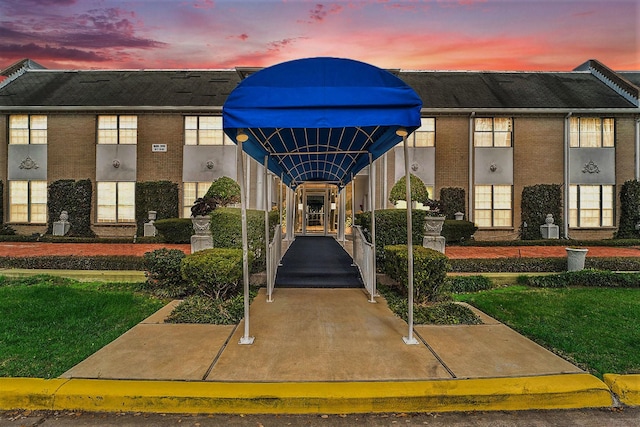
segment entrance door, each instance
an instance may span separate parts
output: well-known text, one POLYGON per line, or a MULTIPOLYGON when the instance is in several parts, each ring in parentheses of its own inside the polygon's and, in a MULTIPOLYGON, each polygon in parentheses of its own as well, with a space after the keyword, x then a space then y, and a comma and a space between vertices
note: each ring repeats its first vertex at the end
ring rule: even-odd
POLYGON ((305 235, 328 235, 337 233, 336 227, 338 219, 338 215, 336 203, 337 197, 337 186, 323 183, 305 183, 296 190, 296 204, 295 233, 305 235))

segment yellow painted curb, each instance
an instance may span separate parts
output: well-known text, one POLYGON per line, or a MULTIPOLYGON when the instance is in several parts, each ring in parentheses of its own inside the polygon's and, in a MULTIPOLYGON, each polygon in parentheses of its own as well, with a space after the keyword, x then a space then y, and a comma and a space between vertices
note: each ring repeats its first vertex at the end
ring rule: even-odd
POLYGON ((633 406, 640 406, 640 374, 627 375, 609 374, 605 374, 603 377, 606 384, 608 385, 612 392, 616 394, 620 401, 626 405, 633 406))
MULTIPOLYGON (((603 382, 589 374, 568 374, 536 377, 418 381, 378 382, 235 383, 225 382, 197 382, 90 380, 76 379, 66 380, 54 394, 53 404, 47 409, 60 410, 157 412, 166 413, 334 413, 409 412, 426 412, 549 409, 599 407, 610 407, 613 403, 609 390, 603 382)), ((16 399, 19 404, 27 399, 16 399)), ((12 388, 18 391, 19 383, 12 388)))
POLYGON ((22 409, 41 410, 47 410, 52 408, 54 404, 54 399, 56 391, 69 380, 63 379, 52 379, 48 380, 35 378, 0 378, 0 410, 22 409))

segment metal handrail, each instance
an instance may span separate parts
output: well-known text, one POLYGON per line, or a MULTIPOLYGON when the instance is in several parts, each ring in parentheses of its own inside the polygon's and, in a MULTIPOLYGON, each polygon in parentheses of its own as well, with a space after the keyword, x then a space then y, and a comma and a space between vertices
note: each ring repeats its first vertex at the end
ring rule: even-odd
POLYGON ((282 229, 280 224, 278 224, 275 229, 273 240, 269 244, 269 258, 267 261, 268 265, 267 272, 267 287, 268 301, 272 301, 272 295, 275 284, 275 280, 277 272, 277 269, 282 257, 282 229))
POLYGON ((360 226, 356 226, 352 226, 355 231, 353 234, 353 259, 355 264, 358 268, 365 285, 365 288, 372 298, 377 295, 376 288, 375 272, 373 266, 374 246, 367 241, 360 226))

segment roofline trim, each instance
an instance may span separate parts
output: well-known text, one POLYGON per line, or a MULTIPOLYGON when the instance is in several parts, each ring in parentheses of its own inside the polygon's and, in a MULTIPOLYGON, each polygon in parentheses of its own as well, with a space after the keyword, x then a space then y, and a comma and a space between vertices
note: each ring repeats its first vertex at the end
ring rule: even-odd
MULTIPOLYGON (((199 107, 171 106, 62 106, 4 106, 0 108, 0 112, 32 111, 53 112, 62 112, 125 111, 160 112, 181 112, 186 113, 195 112, 222 113, 223 106, 201 106, 199 107)), ((489 114, 493 113, 500 114, 552 113, 557 114, 579 113, 600 114, 640 114, 640 108, 636 107, 622 108, 435 108, 423 107, 420 114, 455 113, 461 113, 465 114, 478 113, 489 114)))

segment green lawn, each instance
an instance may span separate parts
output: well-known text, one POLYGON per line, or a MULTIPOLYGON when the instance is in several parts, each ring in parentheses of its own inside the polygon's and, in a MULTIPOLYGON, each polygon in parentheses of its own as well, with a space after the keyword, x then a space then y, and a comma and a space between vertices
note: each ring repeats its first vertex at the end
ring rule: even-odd
POLYGON ((457 295, 456 299, 470 303, 486 313, 581 367, 600 377, 605 373, 640 373, 640 289, 580 288, 543 289, 514 286, 506 288, 470 294, 457 295))
POLYGON ((135 292, 139 285, 108 285, 97 283, 81 283, 68 279, 39 276, 35 278, 15 279, 0 278, 0 377, 31 377, 50 378, 58 376, 108 343, 163 306, 163 301, 135 292))

